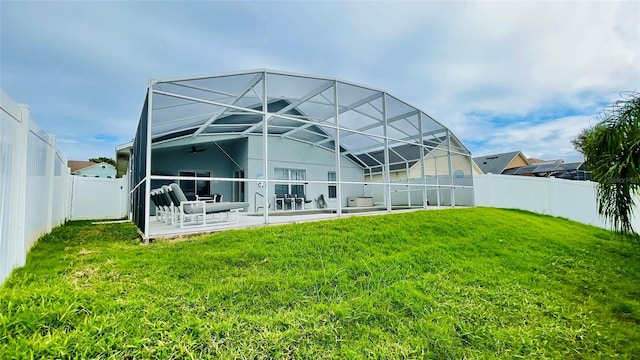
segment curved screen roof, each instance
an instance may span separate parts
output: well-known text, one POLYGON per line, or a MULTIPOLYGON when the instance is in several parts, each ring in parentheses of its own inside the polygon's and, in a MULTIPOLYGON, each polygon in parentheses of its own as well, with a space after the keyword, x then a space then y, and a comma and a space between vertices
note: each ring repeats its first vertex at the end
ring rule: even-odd
POLYGON ((263 135, 265 116, 267 120, 267 133, 272 136, 279 136, 335 150, 335 140, 339 138, 340 152, 366 167, 375 166, 380 162, 379 154, 387 140, 391 158, 404 162, 415 160, 419 151, 412 146, 423 146, 427 151, 442 144, 450 146, 452 152, 468 155, 469 151, 440 123, 422 111, 383 91, 336 79, 288 73, 270 70, 251 70, 219 75, 153 80, 151 84, 152 91, 151 136, 154 143, 165 142, 180 139, 203 139, 208 136, 214 142, 216 137, 263 135), (267 113, 262 112, 266 103, 267 113))

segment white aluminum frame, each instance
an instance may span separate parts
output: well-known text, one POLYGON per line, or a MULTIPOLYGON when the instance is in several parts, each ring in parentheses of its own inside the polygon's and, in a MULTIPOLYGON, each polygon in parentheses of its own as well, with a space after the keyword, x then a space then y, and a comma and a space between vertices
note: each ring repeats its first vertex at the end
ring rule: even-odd
MULTIPOLYGON (((272 185, 280 180, 269 179, 269 137, 285 138, 329 149, 325 144, 334 140, 336 182, 305 180, 305 183, 336 184, 336 217, 342 216, 342 186, 349 184, 380 185, 384 187, 384 201, 388 212, 392 211, 391 195, 392 186, 397 187, 400 183, 391 180, 391 166, 406 164, 402 170, 406 175, 406 188, 410 195, 411 189, 422 188, 422 205, 426 209, 429 190, 437 189, 437 205, 441 204, 440 189, 450 189, 450 203, 455 207, 455 188, 473 188, 473 185, 454 185, 452 155, 468 157, 471 162, 471 153, 444 125, 416 107, 381 90, 333 78, 262 69, 210 75, 150 80, 148 86, 147 117, 146 169, 144 179, 138 184, 132 184, 136 189, 144 180, 147 209, 150 202, 151 180, 166 178, 174 180, 186 180, 190 178, 178 176, 165 177, 151 174, 152 149, 159 145, 169 147, 174 143, 214 141, 219 138, 255 136, 261 136, 263 154, 262 179, 238 179, 223 177, 197 178, 203 180, 258 182, 264 185, 264 195, 269 196, 272 185), (300 97, 285 97, 274 92, 278 90, 268 86, 268 76, 283 76, 276 83, 281 84, 286 77, 318 80, 322 83, 301 91, 300 97), (173 119, 165 117, 159 126, 207 117, 200 125, 193 124, 154 134, 154 114, 176 108, 184 110, 184 114, 173 119), (343 181, 341 170, 344 159, 363 168, 363 181, 343 181), (362 126, 344 126, 340 120, 349 113, 370 118, 375 122, 362 126), (225 77, 224 81, 233 81, 234 76, 246 83, 238 83, 234 91, 224 88, 214 88, 205 81, 225 77), (217 123, 221 119, 242 114, 255 115, 261 118, 259 122, 217 123), (344 144, 343 139, 355 133, 380 143, 366 146, 350 140, 351 147, 344 144), (438 175, 438 158, 448 157, 448 178, 443 185, 438 175), (420 159, 407 156, 395 147, 404 145, 419 146, 420 159), (434 162, 436 185, 427 183, 426 158, 434 162), (154 108, 153 95, 169 96, 179 102, 168 105, 160 103, 154 108), (218 107, 215 111, 187 113, 198 103, 218 107), (412 183, 409 179, 410 169, 414 166, 419 166, 421 183, 412 183), (287 100, 287 105, 274 112, 269 111, 270 101, 287 100), (217 95, 215 100, 189 95, 197 91, 217 95), (154 139, 182 131, 187 131, 174 138, 165 139, 152 145, 154 139), (374 174, 370 170, 382 167, 382 181, 372 181, 374 174), (308 114, 297 107, 307 103, 319 104, 304 109, 317 113, 308 114), (371 151, 382 151, 385 156, 382 162, 371 155, 371 151), (440 156, 430 153, 444 145, 446 154, 440 156), (292 124, 270 124, 275 119, 289 120, 292 124), (310 134, 305 140, 294 136, 301 131, 310 134), (240 106, 240 99, 245 99, 244 104, 251 103, 262 108, 240 106), (399 126, 397 122, 404 119, 412 126, 404 128, 399 126), (323 107, 333 107, 331 114, 319 113, 323 107), (338 88, 345 84, 346 97, 342 98, 338 88), (452 137, 460 147, 453 150, 451 142, 452 137), (370 132, 380 126, 383 134, 370 132), (183 94, 176 90, 181 88, 191 91, 183 94), (333 100, 326 92, 333 88, 333 100), (391 165, 391 155, 399 159, 391 165), (207 133, 209 128, 223 131, 207 133), (313 135, 319 136, 322 140, 314 140, 313 135), (176 85, 162 88, 162 84, 176 85), (389 108, 393 105, 397 107, 395 111, 389 108), (389 135, 390 128, 395 136, 389 135), (362 106, 371 107, 367 111, 362 106), (234 126, 241 130, 233 131, 234 126), (364 97, 358 99, 358 93, 364 97)), ((143 235, 150 236, 149 212, 146 208, 143 235)), ((263 224, 269 224, 269 207, 263 206, 263 224)), ((265 205, 270 200, 265 197, 265 205)))

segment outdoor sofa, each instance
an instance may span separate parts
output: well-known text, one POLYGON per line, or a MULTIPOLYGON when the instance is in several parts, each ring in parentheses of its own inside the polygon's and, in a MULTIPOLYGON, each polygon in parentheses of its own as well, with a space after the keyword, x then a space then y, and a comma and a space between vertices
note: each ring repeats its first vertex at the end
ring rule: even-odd
MULTIPOLYGON (((178 225, 182 228, 189 226, 203 226, 216 224, 239 223, 239 211, 246 209, 250 205, 246 202, 221 202, 197 200, 189 201, 178 184, 173 183, 169 185, 163 185, 161 188, 152 190, 151 195, 151 199, 156 207, 156 213, 159 217, 159 221, 163 221, 168 224, 178 225)), ((216 196, 216 199, 221 199, 223 196, 216 196)))

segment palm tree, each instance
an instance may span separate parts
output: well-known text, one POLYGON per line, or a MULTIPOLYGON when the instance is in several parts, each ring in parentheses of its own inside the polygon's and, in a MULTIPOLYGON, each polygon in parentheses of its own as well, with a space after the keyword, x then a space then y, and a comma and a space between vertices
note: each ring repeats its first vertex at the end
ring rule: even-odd
POLYGON ((584 129, 578 137, 572 141, 574 146, 584 154, 586 163, 590 168, 593 180, 598 183, 597 191, 598 195, 598 212, 611 221, 615 229, 623 233, 634 233, 631 221, 634 208, 634 194, 640 193, 640 93, 633 92, 628 94, 623 94, 623 99, 617 101, 603 111, 601 121, 592 128, 584 129))

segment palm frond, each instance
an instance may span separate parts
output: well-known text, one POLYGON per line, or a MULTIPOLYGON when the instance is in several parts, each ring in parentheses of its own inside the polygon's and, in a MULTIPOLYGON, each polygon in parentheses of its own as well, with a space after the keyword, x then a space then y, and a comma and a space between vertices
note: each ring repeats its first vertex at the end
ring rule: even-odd
POLYGON ((605 109, 601 115, 602 120, 593 128, 585 129, 573 142, 575 147, 584 154, 586 163, 591 169, 592 179, 598 183, 598 212, 611 221, 615 229, 623 233, 630 233, 634 231, 632 223, 634 208, 634 195, 640 193, 640 93, 633 92, 627 94, 625 99, 617 101, 605 109))

